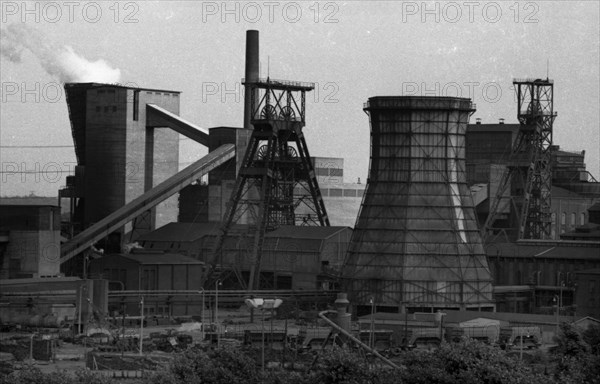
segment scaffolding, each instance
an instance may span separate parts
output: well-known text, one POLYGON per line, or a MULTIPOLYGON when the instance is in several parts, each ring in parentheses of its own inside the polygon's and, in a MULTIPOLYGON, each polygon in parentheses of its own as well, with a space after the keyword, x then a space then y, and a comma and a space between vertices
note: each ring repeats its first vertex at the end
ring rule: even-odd
POLYGON ((364 306, 373 300, 379 310, 396 311, 425 311, 450 308, 463 309, 469 308, 492 309, 492 279, 480 237, 473 204, 465 173, 465 133, 469 117, 476 109, 469 99, 445 97, 374 97, 363 107, 371 121, 371 162, 367 186, 346 258, 342 276, 353 302, 364 306))
POLYGON ((511 155, 507 170, 503 173, 496 196, 491 205, 490 212, 482 229, 484 238, 499 231, 496 222, 500 205, 509 203, 512 208, 513 220, 518 225, 518 239, 550 239, 552 235, 551 204, 552 171, 551 167, 552 153, 553 122, 556 116, 553 107, 553 81, 548 79, 515 79, 513 83, 515 87, 518 105, 517 113, 520 127, 511 155))

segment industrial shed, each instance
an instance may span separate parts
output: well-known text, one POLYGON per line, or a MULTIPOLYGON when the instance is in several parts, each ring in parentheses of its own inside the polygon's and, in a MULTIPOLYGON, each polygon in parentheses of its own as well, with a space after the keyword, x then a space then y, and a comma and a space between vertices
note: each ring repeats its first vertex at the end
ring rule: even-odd
MULTIPOLYGON (((262 252, 260 289, 330 289, 341 266, 348 246, 352 231, 349 227, 283 226, 266 234, 262 252)), ((214 244, 220 225, 216 223, 170 223, 141 237, 139 241, 145 250, 174 252, 186 255, 207 263, 211 262, 214 244)), ((223 269, 233 269, 242 279, 247 281, 251 265, 251 249, 254 238, 253 233, 247 225, 234 225, 224 242, 221 253, 217 257, 216 264, 223 269)), ((225 288, 240 288, 232 274, 224 283, 225 288)))
MULTIPOLYGON (((109 288, 113 291, 117 290, 140 291, 202 291, 202 276, 204 264, 197 260, 182 254, 157 252, 138 252, 127 254, 110 254, 90 262, 90 273, 93 278, 109 280, 109 288)), ((199 313, 201 306, 197 304, 193 304, 186 301, 178 302, 174 300, 150 300, 146 302, 144 312, 148 315, 161 315, 180 316, 199 313)), ((136 297, 135 302, 127 301, 126 310, 127 314, 137 314, 139 311, 136 297)), ((114 303, 108 308, 112 311, 121 309, 115 306, 114 303)))
POLYGON ((600 268, 600 242, 548 241, 523 240, 516 243, 493 243, 487 245, 486 250, 494 281, 494 295, 499 312, 540 313, 554 313, 556 309, 554 299, 555 294, 560 297, 561 305, 561 314, 570 315, 577 314, 585 315, 580 310, 581 302, 588 302, 588 298, 598 294, 582 288, 576 277, 577 272, 583 270, 600 268))

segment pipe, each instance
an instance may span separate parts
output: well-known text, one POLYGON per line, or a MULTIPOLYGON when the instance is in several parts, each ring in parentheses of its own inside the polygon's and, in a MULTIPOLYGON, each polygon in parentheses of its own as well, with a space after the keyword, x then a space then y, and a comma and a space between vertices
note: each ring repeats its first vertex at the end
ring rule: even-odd
POLYGON ((325 321, 335 329, 356 343, 361 347, 366 350, 372 353, 384 362, 391 367, 397 369, 401 368, 395 364, 391 361, 380 354, 375 350, 363 343, 358 339, 326 317, 325 314, 328 313, 337 314, 337 311, 330 310, 326 310, 319 313, 319 317, 325 321))
POLYGON ((245 79, 244 122, 244 129, 252 129, 253 127, 251 123, 252 109, 251 84, 259 80, 259 32, 256 30, 248 30, 246 33, 246 44, 245 67, 245 79))

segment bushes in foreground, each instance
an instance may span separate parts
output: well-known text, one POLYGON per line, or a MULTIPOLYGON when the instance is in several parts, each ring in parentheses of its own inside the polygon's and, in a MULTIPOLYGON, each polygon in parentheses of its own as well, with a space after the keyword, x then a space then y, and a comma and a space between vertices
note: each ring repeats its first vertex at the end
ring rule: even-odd
MULTIPOLYGON (((582 337, 565 325, 558 340, 558 344, 548 360, 545 355, 537 358, 546 368, 543 373, 536 372, 517 358, 500 350, 475 341, 465 340, 459 343, 445 344, 433 351, 412 351, 404 353, 395 360, 401 369, 393 369, 361 354, 346 349, 336 348, 322 353, 312 371, 267 370, 263 378, 260 366, 260 353, 254 350, 228 348, 206 351, 190 349, 178 355, 168 368, 143 379, 144 383, 157 384, 230 384, 234 383, 255 384, 259 383, 272 384, 364 384, 454 384, 471 383, 500 384, 591 384, 600 382, 600 357, 597 344, 590 342, 600 340, 598 330, 592 330, 582 337)), ((87 371, 76 371, 76 375, 58 372, 44 375, 34 367, 0 379, 12 384, 107 384, 116 382, 87 371)))

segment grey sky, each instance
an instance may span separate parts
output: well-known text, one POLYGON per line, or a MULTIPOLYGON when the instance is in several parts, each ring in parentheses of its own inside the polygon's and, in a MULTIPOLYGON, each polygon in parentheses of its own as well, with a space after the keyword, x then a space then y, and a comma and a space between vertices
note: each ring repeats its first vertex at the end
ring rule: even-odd
MULTIPOLYGON (((166 1, 160 2, 55 2, 56 8, 29 1, 27 14, 21 2, 3 1, 2 6, 2 35, 6 37, 6 27, 20 23, 37 30, 53 47, 71 46, 74 52, 91 61, 102 60, 122 73, 120 83, 133 83, 142 87, 181 90, 181 116, 203 127, 242 125, 244 99, 233 94, 243 76, 245 29, 259 29, 262 73, 275 78, 316 82, 319 90, 308 98, 306 135, 311 155, 345 158, 347 183, 367 177, 369 150, 369 122, 361 107, 368 98, 376 95, 427 94, 472 97, 478 108, 472 119, 481 118, 485 124, 505 117, 507 123, 516 122, 516 108, 512 86, 512 77, 546 77, 548 60, 550 76, 555 82, 555 109, 554 142, 566 150, 585 150, 588 168, 597 179, 600 175, 599 84, 599 3, 595 1, 569 1, 427 2, 427 13, 421 1, 284 2, 228 2, 226 13, 221 2, 166 1)), ((1 57, 2 99, 0 117, 0 146, 73 145, 64 96, 54 94, 59 79, 47 73, 36 56, 24 49, 19 64, 1 57), (35 89, 38 83, 40 98, 23 94, 24 89, 35 89)), ((17 163, 19 170, 69 170, 75 161, 73 148, 0 148, 3 172, 17 163)), ((27 194, 54 195, 64 180, 52 174, 1 175, 0 195, 27 194)), ((207 152, 198 145, 181 140, 182 167, 207 152)))

